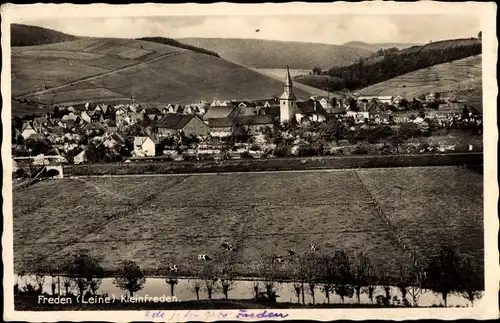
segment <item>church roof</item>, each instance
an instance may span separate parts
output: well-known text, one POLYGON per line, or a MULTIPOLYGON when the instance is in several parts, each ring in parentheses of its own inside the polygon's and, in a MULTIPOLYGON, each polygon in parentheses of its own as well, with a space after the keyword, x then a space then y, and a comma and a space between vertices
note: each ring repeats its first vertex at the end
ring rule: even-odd
POLYGON ((287 100, 295 100, 297 99, 295 95, 292 91, 288 92, 289 91, 285 91, 281 96, 280 99, 287 100))

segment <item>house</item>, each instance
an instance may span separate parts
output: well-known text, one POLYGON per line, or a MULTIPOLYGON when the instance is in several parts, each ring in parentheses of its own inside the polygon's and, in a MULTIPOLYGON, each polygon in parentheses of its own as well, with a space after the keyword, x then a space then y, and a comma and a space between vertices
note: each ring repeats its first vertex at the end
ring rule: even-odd
POLYGON ((37 133, 34 128, 31 124, 32 123, 24 123, 22 129, 21 135, 22 135, 24 139, 26 139, 31 136, 30 135, 34 134, 38 134, 37 133))
POLYGON ((269 115, 253 115, 251 116, 242 116, 213 119, 209 120, 210 131, 210 135, 214 137, 226 137, 231 135, 235 126, 241 126, 247 129, 248 133, 251 135, 258 135, 266 127, 274 128, 274 118, 269 115))
POLYGON ((327 109, 330 105, 329 101, 328 99, 324 97, 321 97, 314 95, 310 97, 310 100, 312 100, 316 101, 322 105, 323 109, 327 109))
POLYGON ((161 114, 161 111, 155 107, 147 107, 149 108, 144 108, 139 112, 145 115, 150 119, 152 120, 156 116, 161 114))
POLYGON ((84 126, 83 129, 87 135, 98 134, 96 133, 104 132, 105 128, 105 127, 102 123, 98 122, 94 122, 84 126))
POLYGON ((339 116, 341 115, 345 115, 347 111, 347 109, 342 107, 332 107, 327 109, 326 108, 326 112, 331 115, 335 115, 339 116))
POLYGON ((393 98, 392 103, 389 103, 392 105, 399 106, 403 100, 407 100, 404 96, 400 95, 397 95, 397 96, 393 98))
POLYGON ((89 114, 88 115, 87 111, 83 111, 82 113, 81 111, 80 117, 84 122, 89 123, 91 122, 91 118, 89 114))
POLYGON ((106 127, 109 132, 114 132, 118 130, 118 127, 115 121, 107 119, 105 122, 106 127))
POLYGON ((234 123, 234 119, 230 117, 227 117, 223 118, 217 118, 211 119, 208 121, 208 125, 210 130, 210 135, 213 137, 226 137, 231 136, 233 128, 234 123))
POLYGON ((232 106, 226 106, 228 105, 224 106, 210 106, 207 111, 204 115, 203 117, 203 121, 208 124, 211 119, 227 118, 228 117, 233 114, 234 109, 235 110, 232 106))
POLYGON ((86 162, 87 160, 87 155, 86 150, 82 150, 80 153, 75 156, 73 160, 74 164, 81 164, 86 162))
POLYGON ((156 146, 155 142, 149 137, 134 137, 133 147, 133 155, 138 157, 151 156, 155 156, 156 152, 155 146, 156 146))
POLYGON ((295 117, 297 122, 312 121, 321 122, 325 121, 326 117, 326 112, 319 102, 311 99, 307 101, 296 101, 295 117))
POLYGON ((114 132, 106 136, 103 141, 103 145, 108 148, 113 148, 117 146, 125 146, 125 139, 118 134, 119 133, 114 132))
POLYGON ((230 101, 222 100, 215 100, 209 105, 212 106, 227 106, 229 102, 230 101))
POLYGON ((394 97, 392 96, 386 96, 368 95, 362 95, 364 96, 359 96, 357 99, 358 102, 365 101, 369 102, 375 99, 376 100, 382 103, 393 104, 393 101, 394 97))
POLYGON ((27 140, 39 141, 43 141, 47 139, 46 138, 43 134, 35 133, 33 133, 29 135, 26 139, 27 140))
POLYGON ((158 121, 154 127, 157 134, 161 136, 165 136, 169 135, 174 134, 180 131, 187 135, 202 136, 208 136, 210 132, 209 126, 197 115, 186 115, 172 114, 168 114, 158 121))

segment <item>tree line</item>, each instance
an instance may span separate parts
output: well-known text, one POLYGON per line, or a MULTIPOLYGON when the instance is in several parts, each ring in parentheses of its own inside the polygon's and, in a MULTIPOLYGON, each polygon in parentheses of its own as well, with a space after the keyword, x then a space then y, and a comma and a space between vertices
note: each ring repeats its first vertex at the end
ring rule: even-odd
POLYGON ((201 53, 213 56, 219 58, 220 58, 219 54, 213 51, 191 45, 185 44, 178 41, 174 39, 163 37, 143 37, 145 38, 141 38, 137 39, 140 40, 148 41, 158 43, 171 46, 187 49, 194 52, 201 53))
MULTIPOLYGON (((420 258, 414 254, 411 262, 400 265, 394 273, 379 271, 366 253, 350 253, 342 249, 337 249, 331 254, 321 254, 311 251, 303 254, 280 258, 283 261, 276 261, 277 257, 273 255, 265 255, 256 263, 250 265, 251 275, 259 280, 252 280, 251 287, 255 302, 276 303, 281 285, 286 282, 290 282, 299 304, 306 304, 305 295, 310 295, 315 305, 317 293, 323 293, 329 305, 333 294, 338 295, 343 304, 346 298, 356 297, 357 303, 361 303, 361 295, 366 294, 371 302, 383 306, 418 306, 419 297, 427 290, 441 296, 446 308, 450 294, 457 294, 467 299, 472 304, 483 295, 484 287, 484 274, 474 259, 448 248, 442 248, 437 254, 427 259, 420 258), (401 300, 391 293, 391 286, 398 288, 401 295, 401 300), (376 296, 377 289, 383 292, 376 296)), ((41 294, 46 277, 52 276, 51 289, 52 295, 75 297, 74 291, 81 296, 96 296, 106 272, 98 259, 83 252, 74 256, 61 266, 54 265, 43 261, 29 264, 19 273, 18 279, 22 279, 26 275, 34 275, 34 284, 27 282, 25 289, 20 289, 20 282, 15 283, 14 290, 16 295, 27 293, 41 294)), ((165 280, 171 296, 175 296, 175 289, 182 274, 191 276, 189 282, 191 291, 195 293, 197 300, 201 300, 201 292, 206 293, 207 299, 212 300, 215 294, 220 293, 225 299, 229 299, 229 292, 233 290, 237 275, 234 253, 225 251, 217 254, 212 260, 201 263, 193 268, 186 269, 177 267, 172 258, 166 259, 156 273, 165 280)), ((135 261, 124 260, 112 275, 114 284, 132 296, 143 288, 146 281, 146 274, 135 261)))

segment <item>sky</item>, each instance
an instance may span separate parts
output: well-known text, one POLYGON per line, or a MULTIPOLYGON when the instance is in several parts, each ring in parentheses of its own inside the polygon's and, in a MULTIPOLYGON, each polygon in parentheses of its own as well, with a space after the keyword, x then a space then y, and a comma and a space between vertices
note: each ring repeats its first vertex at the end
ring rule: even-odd
POLYGON ((23 20, 18 23, 44 27, 79 36, 134 38, 153 36, 176 38, 194 37, 207 38, 247 38, 290 41, 300 41, 333 44, 341 44, 351 41, 360 41, 370 43, 392 42, 399 43, 423 43, 446 39, 476 37, 480 29, 480 23, 477 16, 453 15, 344 15, 315 15, 277 16, 254 15, 250 16, 197 16, 117 17, 101 18, 101 17, 40 20, 23 20))

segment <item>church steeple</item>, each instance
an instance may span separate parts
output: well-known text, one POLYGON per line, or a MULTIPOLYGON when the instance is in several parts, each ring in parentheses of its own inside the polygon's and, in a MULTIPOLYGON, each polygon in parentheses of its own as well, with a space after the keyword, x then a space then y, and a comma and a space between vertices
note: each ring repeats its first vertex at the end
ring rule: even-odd
POLYGON ((295 111, 296 97, 293 91, 293 86, 288 66, 286 66, 286 74, 284 87, 284 91, 280 98, 280 120, 282 123, 291 119, 294 115, 295 111))
POLYGON ((292 100, 296 100, 296 98, 293 92, 293 86, 290 74, 288 64, 286 67, 286 74, 284 87, 284 91, 280 99, 292 100))

